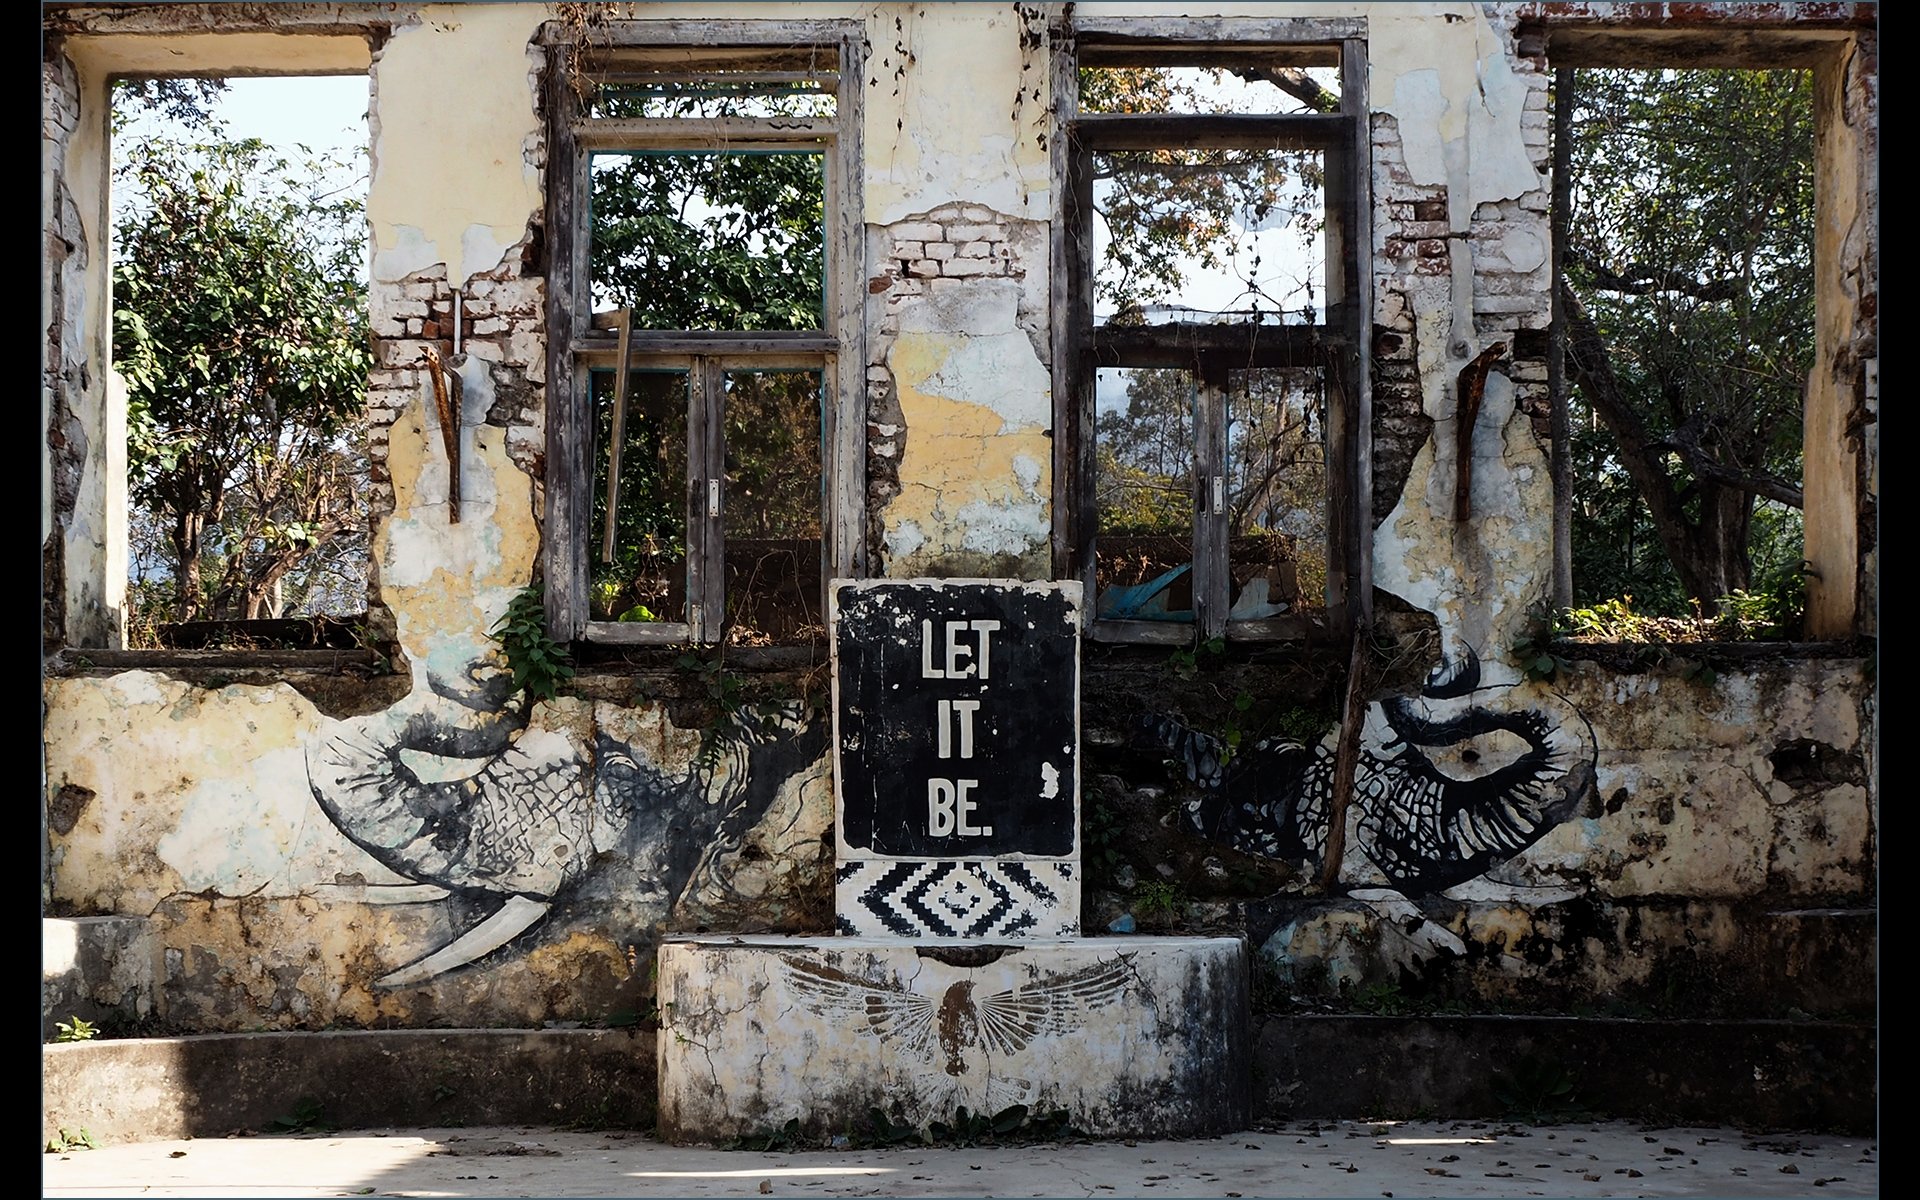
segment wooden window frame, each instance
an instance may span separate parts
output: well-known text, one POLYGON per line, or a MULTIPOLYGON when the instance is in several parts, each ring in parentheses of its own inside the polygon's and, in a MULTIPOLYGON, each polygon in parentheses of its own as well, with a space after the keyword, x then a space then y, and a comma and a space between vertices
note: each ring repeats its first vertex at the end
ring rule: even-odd
POLYGON ((1054 510, 1068 517, 1055 523, 1053 546, 1056 575, 1083 580, 1089 596, 1095 595, 1095 375, 1104 367, 1158 367, 1191 370, 1195 383, 1194 624, 1087 618, 1088 636, 1100 641, 1175 644, 1219 637, 1261 641, 1342 638, 1371 612, 1370 340, 1372 309, 1370 148, 1365 19, 1162 18, 1075 18, 1053 28, 1053 86, 1064 135, 1053 140, 1053 168, 1062 196, 1053 235, 1055 429, 1054 510), (1091 154, 1099 150, 1148 149, 1181 144, 1274 146, 1319 150, 1325 157, 1328 265, 1325 325, 1195 325, 1098 326, 1094 323, 1091 154), (1230 369, 1319 365, 1327 378, 1328 579, 1325 609, 1260 620, 1228 620, 1230 590, 1226 514, 1210 502, 1208 481, 1225 474, 1224 415, 1227 374, 1230 369), (1230 61, 1256 49, 1264 60, 1297 53, 1302 65, 1339 65, 1341 82, 1337 112, 1292 115, 1192 114, 1080 114, 1077 107, 1081 66, 1230 61))
POLYGON ((860 198, 861 84, 864 79, 864 26, 855 21, 633 21, 594 30, 590 46, 574 42, 554 23, 540 37, 549 48, 546 248, 548 256, 547 444, 542 562, 548 623, 556 639, 620 645, 715 643, 725 634, 723 375, 740 370, 818 370, 822 379, 822 581, 864 572, 863 501, 865 242, 860 198), (613 150, 808 150, 821 152, 825 174, 823 328, 813 331, 619 330, 590 311, 588 172, 592 153, 613 150), (595 446, 589 371, 619 367, 624 343, 627 369, 685 369, 689 379, 687 611, 685 621, 626 623, 590 619, 588 565, 601 540, 591 520, 595 446), (596 118, 584 113, 571 82, 577 71, 736 50, 744 61, 790 57, 811 50, 833 53, 837 66, 835 114, 818 118, 596 118))

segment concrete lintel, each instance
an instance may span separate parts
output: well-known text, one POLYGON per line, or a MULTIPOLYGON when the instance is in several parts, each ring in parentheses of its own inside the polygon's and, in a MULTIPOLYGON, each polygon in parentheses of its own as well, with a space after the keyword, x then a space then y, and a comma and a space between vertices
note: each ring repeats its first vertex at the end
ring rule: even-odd
POLYGON ((1023 1103, 1035 1114, 1065 1109, 1075 1126, 1095 1135, 1197 1136, 1239 1129, 1249 1118, 1247 950, 1238 938, 1077 938, 1019 944, 975 943, 912 944, 886 938, 755 938, 667 941, 659 950, 659 1131, 668 1140, 705 1143, 780 1128, 792 1119, 814 1134, 865 1129, 876 1107, 897 1124, 952 1120, 958 1108, 989 1115, 1023 1103))

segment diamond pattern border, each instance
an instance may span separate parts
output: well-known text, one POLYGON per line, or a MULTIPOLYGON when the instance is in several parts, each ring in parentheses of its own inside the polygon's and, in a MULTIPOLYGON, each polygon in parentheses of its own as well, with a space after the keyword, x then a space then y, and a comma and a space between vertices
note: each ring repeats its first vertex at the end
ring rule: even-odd
POLYGON ((1031 939, 1079 936, 1080 886, 1076 861, 871 860, 841 861, 836 872, 837 928, 841 935, 866 936, 1031 939))

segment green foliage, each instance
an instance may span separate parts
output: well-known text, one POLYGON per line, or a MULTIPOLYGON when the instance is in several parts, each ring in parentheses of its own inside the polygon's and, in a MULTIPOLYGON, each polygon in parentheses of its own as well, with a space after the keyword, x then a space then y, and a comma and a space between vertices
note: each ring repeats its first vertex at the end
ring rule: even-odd
POLYGON ((85 1127, 60 1127, 55 1136, 47 1142, 45 1149, 47 1153, 60 1154, 76 1150, 93 1150, 98 1148, 97 1142, 85 1127))
POLYGON ((1526 1057, 1517 1062, 1510 1071, 1496 1074, 1491 1085, 1495 1097, 1509 1119, 1539 1124, 1572 1119, 1581 1114, 1575 1102, 1577 1077, 1563 1062, 1542 1057, 1526 1057))
MULTIPOLYGON (((1804 587, 1773 592, 1737 591, 1718 598, 1711 615, 1694 603, 1690 616, 1650 616, 1637 611, 1634 596, 1626 595, 1587 607, 1567 609, 1556 616, 1551 635, 1561 640, 1579 643, 1681 644, 1713 641, 1788 640, 1798 636, 1804 615, 1804 587)), ((1516 644, 1516 650, 1536 645, 1530 641, 1516 644)))
POLYGON ((727 1143, 726 1148, 733 1150, 748 1150, 764 1152, 784 1152, 806 1148, 805 1139, 798 1118, 792 1118, 776 1129, 766 1129, 736 1137, 727 1143))
POLYGON ((693 761, 702 772, 715 769, 725 748, 727 734, 739 726, 758 734, 771 734, 796 714, 804 717, 814 711, 816 702, 809 679, 797 694, 784 680, 775 678, 760 682, 726 669, 723 652, 717 651, 708 655, 690 652, 678 656, 674 665, 697 680, 711 715, 701 729, 701 746, 693 761))
POLYGON ((147 78, 120 78, 112 84, 112 120, 116 136, 136 116, 143 113, 153 114, 184 130, 211 131, 219 125, 211 109, 228 87, 226 80, 215 78, 147 78))
POLYGON ((1178 884, 1163 880, 1153 880, 1142 883, 1134 893, 1132 909, 1142 924, 1172 926, 1186 910, 1188 898, 1178 884))
POLYGON ((353 188, 340 186, 342 163, 279 153, 256 139, 188 142, 152 135, 134 140, 116 170, 112 358, 127 387, 127 440, 136 579, 167 581, 173 618, 246 617, 325 610, 354 611, 364 604, 366 449, 359 431, 371 361, 366 303, 364 208, 353 188))
POLYGON ((1405 1015, 1416 1010, 1416 1004, 1403 990, 1397 982, 1388 981, 1363 986, 1354 993, 1353 1000, 1355 1007, 1360 1011, 1377 1015, 1405 1015))
MULTIPOLYGON (((592 161, 590 270, 596 307, 632 308, 637 329, 807 330, 823 328, 825 265, 825 185, 823 156, 816 150, 748 151, 664 150, 595 154, 592 161)), ((695 86, 650 80, 636 87, 600 87, 591 106, 595 117, 694 118, 804 116, 819 113, 824 98, 815 89, 771 89, 746 82, 711 81, 695 86)))
POLYGON ((70 1016, 69 1021, 56 1022, 56 1036, 54 1040, 59 1043, 79 1042, 91 1040, 97 1036, 98 1031, 95 1025, 76 1016, 70 1016))
POLYGON ((1028 1105, 1016 1104, 994 1114, 972 1113, 964 1106, 958 1106, 952 1122, 932 1121, 928 1127, 928 1143, 962 1147, 1011 1141, 1050 1140, 1074 1134, 1066 1110, 1055 1110, 1044 1113, 1030 1113, 1028 1105))
MULTIPOLYGON (((1260 259, 1263 248, 1271 259, 1274 247, 1257 236, 1264 231, 1291 229, 1306 246, 1325 224, 1318 201, 1324 170, 1318 153, 1274 148, 1226 148, 1186 145, 1150 150, 1101 151, 1092 156, 1094 198, 1108 238, 1093 280, 1097 302, 1119 309, 1115 321, 1140 321, 1147 306, 1183 299, 1183 286, 1196 271, 1236 278, 1242 289, 1229 308, 1271 318, 1313 307, 1316 282, 1289 278, 1260 259)), ((1193 113, 1214 107, 1213 86, 1225 78, 1225 71, 1207 68, 1084 68, 1080 73, 1080 109, 1090 113, 1193 113)), ((1257 101, 1249 108, 1279 111, 1279 105, 1257 101)))
POLYGON ((547 630, 542 587, 534 583, 516 594, 510 601, 501 621, 491 631, 507 662, 516 690, 524 689, 530 698, 550 700, 556 696, 560 685, 573 677, 574 670, 566 649, 551 638, 547 630))
POLYGON ((324 1123, 324 1106, 316 1097, 308 1096, 300 1099, 291 1112, 272 1119, 266 1127, 267 1132, 288 1134, 324 1131, 330 1127, 324 1123))
POLYGON ((1113 807, 1101 797, 1090 797, 1085 809, 1081 836, 1083 866, 1091 879, 1102 885, 1110 884, 1114 876, 1127 860, 1124 851, 1126 833, 1123 821, 1113 807))
POLYGON ((1203 664, 1212 665, 1224 657, 1226 646, 1225 638, 1215 637, 1202 641, 1197 641, 1192 647, 1171 652, 1167 664, 1179 678, 1189 680, 1198 674, 1203 664))
POLYGON ((1576 76, 1572 147, 1574 188, 1569 223, 1568 282, 1606 349, 1614 387, 1595 389, 1575 352, 1573 552, 1576 602, 1584 606, 1630 594, 1648 616, 1685 617, 1690 605, 1742 589, 1776 590, 1800 565, 1801 514, 1777 499, 1756 503, 1756 486, 1771 483, 1796 491, 1801 472, 1803 388, 1814 350, 1812 73, 1802 70, 1582 70, 1576 76))

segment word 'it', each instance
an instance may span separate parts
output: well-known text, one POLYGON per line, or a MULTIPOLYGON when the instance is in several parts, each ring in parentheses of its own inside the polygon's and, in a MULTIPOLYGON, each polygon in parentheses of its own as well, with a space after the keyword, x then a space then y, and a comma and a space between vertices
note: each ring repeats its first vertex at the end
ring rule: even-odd
POLYGON ((1001 629, 1001 621, 988 619, 944 622, 945 645, 942 663, 935 663, 935 622, 930 619, 922 619, 921 677, 927 679, 958 679, 976 677, 983 680, 990 678, 990 634, 1001 629), (977 635, 977 639, 967 639, 969 633, 977 635))
POLYGON ((928 832, 930 836, 941 837, 958 835, 964 837, 991 836, 994 827, 974 825, 971 818, 978 804, 969 794, 978 784, 977 780, 968 779, 952 780, 932 778, 928 780, 928 832))

